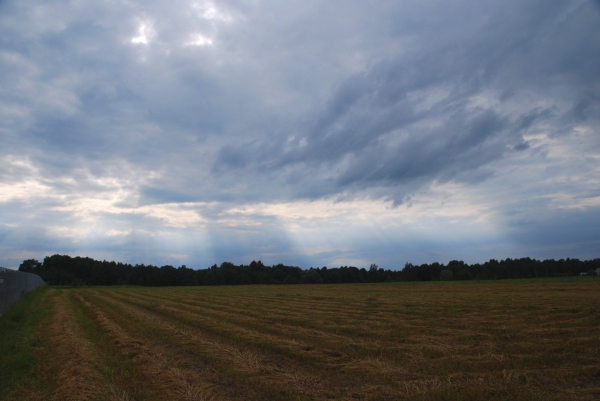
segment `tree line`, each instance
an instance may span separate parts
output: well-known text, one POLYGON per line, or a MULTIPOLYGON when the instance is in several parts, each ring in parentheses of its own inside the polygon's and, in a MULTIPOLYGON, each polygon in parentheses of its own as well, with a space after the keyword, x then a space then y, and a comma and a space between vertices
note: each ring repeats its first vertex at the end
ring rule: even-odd
POLYGON ((453 260, 446 265, 438 263, 415 265, 408 263, 400 270, 385 270, 372 263, 369 269, 350 266, 313 268, 305 270, 295 266, 278 265, 268 266, 259 261, 253 261, 248 265, 237 265, 227 262, 204 269, 194 270, 183 265, 177 268, 171 265, 159 266, 139 264, 134 265, 111 261, 98 261, 88 257, 57 255, 44 257, 43 263, 33 259, 26 260, 19 266, 20 271, 38 274, 49 285, 121 285, 166 286, 231 285, 256 284, 309 284, 332 283, 365 283, 411 281, 462 280, 494 280, 524 278, 579 276, 582 272, 595 276, 595 270, 600 268, 600 259, 584 261, 569 258, 557 260, 552 259, 541 261, 529 258, 497 260, 493 259, 482 264, 467 264, 462 261, 453 260))

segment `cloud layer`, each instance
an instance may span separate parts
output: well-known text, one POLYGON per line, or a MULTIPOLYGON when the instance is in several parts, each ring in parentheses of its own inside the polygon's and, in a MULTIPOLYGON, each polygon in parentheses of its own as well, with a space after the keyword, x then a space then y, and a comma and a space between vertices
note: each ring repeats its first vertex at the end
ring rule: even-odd
POLYGON ((517 256, 590 258, 599 256, 600 166, 600 32, 600 4, 589 1, 425 2, 421 3, 369 2, 183 1, 41 2, 23 0, 0 2, 0 143, 0 264, 13 267, 25 258, 59 252, 140 263, 167 263, 203 267, 226 260, 242 264, 254 259, 302 266, 376 263, 387 268, 400 268, 407 260, 414 263, 463 259, 470 262, 517 256))

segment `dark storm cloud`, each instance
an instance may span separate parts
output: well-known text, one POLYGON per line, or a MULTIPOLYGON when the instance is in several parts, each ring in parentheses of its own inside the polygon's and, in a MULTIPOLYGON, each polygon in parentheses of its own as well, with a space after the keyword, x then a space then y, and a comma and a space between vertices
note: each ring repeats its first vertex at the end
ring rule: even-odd
MULTIPOLYGON (((283 29, 282 37, 268 36, 266 28, 240 23, 244 33, 264 40, 265 44, 244 42, 246 65, 227 64, 216 70, 207 56, 217 50, 207 48, 202 54, 180 46, 186 29, 211 29, 206 22, 192 21, 174 7, 128 5, 129 20, 119 21, 117 7, 88 7, 84 16, 68 18, 64 28, 48 28, 7 42, 12 49, 25 56, 43 78, 46 102, 33 110, 27 131, 29 144, 43 144, 56 152, 79 156, 89 161, 126 158, 145 168, 160 168, 169 172, 183 158, 190 169, 206 169, 206 155, 201 162, 193 160, 194 141, 200 144, 213 134, 220 145, 211 169, 221 181, 229 168, 233 175, 257 182, 256 188, 271 197, 317 197, 378 187, 397 187, 412 181, 451 180, 481 174, 472 172, 515 151, 529 147, 522 135, 552 115, 564 125, 554 134, 566 134, 571 126, 595 117, 598 102, 590 88, 598 85, 598 36, 585 28, 597 22, 597 15, 590 15, 584 2, 515 2, 508 5, 467 3, 452 5, 432 3, 421 8, 412 6, 384 9, 390 15, 379 17, 388 34, 406 41, 385 56, 375 47, 365 70, 351 74, 334 85, 328 99, 302 115, 289 114, 286 121, 275 122, 256 85, 265 82, 264 69, 278 67, 289 71, 293 80, 305 81, 307 74, 296 74, 293 55, 279 53, 285 45, 303 59, 315 44, 256 8, 234 3, 226 6, 283 29), (562 95, 571 105, 569 110, 523 106, 517 113, 504 107, 515 101, 514 93, 531 91, 535 99, 557 100, 562 95), (149 46, 129 44, 127 38, 135 35, 140 21, 148 17, 154 31, 149 46), (495 97, 501 102, 477 105, 477 97, 495 97), (278 184, 268 191, 262 181, 278 184), (154 129, 139 126, 140 122, 155 124, 154 129)), ((324 43, 335 47, 346 28, 344 18, 332 17, 332 10, 311 4, 325 15, 321 19, 293 6, 286 21, 293 27, 310 19, 313 25, 305 34, 321 32, 324 43)), ((221 45, 234 44, 236 31, 226 29, 221 45)), ((65 166, 68 175, 81 164, 74 162, 65 166)), ((348 21, 360 21, 351 6, 348 21)), ((23 16, 35 20, 26 8, 19 9, 23 16)), ((46 6, 47 15, 56 15, 57 10, 46 6)), ((181 189, 191 198, 192 187, 181 189)), ((209 192, 218 195, 223 189, 216 187, 209 192)), ((219 57, 229 56, 230 49, 224 49, 219 57)), ((369 42, 369 32, 363 32, 364 42, 369 42)), ((239 196, 255 197, 250 190, 239 196)), ((12 68, 17 78, 23 71, 12 68)), ((352 52, 352 46, 340 50, 352 52)), ((312 76, 319 78, 318 68, 312 76)))
MULTIPOLYGON (((575 124, 598 120, 598 98, 592 89, 598 89, 600 73, 600 37, 592 27, 600 21, 598 13, 582 2, 512 2, 508 4, 477 4, 470 13, 463 15, 452 14, 438 26, 410 26, 417 32, 416 48, 400 57, 379 62, 366 71, 352 75, 339 84, 323 109, 305 118, 309 126, 286 133, 293 136, 291 142, 270 137, 262 143, 246 143, 241 146, 229 144, 223 147, 216 162, 218 166, 247 169, 253 166, 259 170, 272 169, 283 171, 290 167, 307 171, 307 176, 298 180, 313 189, 319 186, 314 180, 328 182, 323 192, 311 192, 311 198, 351 189, 358 191, 378 186, 397 186, 416 180, 425 183, 432 180, 446 181, 482 175, 473 172, 516 151, 526 150, 530 146, 523 136, 550 121, 554 126, 552 134, 567 135, 575 124), (532 100, 550 103, 549 107, 541 107, 515 98, 515 93, 529 93, 532 100)), ((436 14, 449 6, 442 6, 424 21, 436 21, 436 14)), ((406 34, 400 21, 398 35, 406 34)))
POLYGON ((540 219, 536 216, 531 216, 514 221, 510 227, 511 240, 519 244, 522 249, 521 254, 541 259, 550 258, 563 258, 567 255, 583 255, 582 258, 596 258, 600 244, 600 228, 595 224, 589 224, 590 221, 598 221, 600 217, 598 210, 589 211, 573 210, 559 210, 545 214, 544 219, 540 219))

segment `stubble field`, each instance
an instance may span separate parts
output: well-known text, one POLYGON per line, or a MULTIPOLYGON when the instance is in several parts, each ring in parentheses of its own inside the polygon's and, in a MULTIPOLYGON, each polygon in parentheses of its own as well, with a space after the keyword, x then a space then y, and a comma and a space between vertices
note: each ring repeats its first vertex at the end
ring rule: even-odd
POLYGON ((49 288, 41 293, 41 303, 48 311, 40 321, 32 346, 37 359, 34 372, 4 394, 7 398, 70 400, 394 400, 398 399, 469 400, 491 399, 506 400, 590 400, 600 398, 600 280, 580 281, 489 282, 445 283, 146 288, 136 287, 76 288, 49 288))

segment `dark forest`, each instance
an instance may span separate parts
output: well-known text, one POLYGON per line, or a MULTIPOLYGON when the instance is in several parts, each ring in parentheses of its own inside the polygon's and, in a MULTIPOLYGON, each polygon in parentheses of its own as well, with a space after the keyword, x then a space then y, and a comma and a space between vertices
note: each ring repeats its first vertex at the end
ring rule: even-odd
POLYGON ((280 264, 272 266, 265 265, 260 261, 253 261, 248 265, 237 265, 227 262, 204 269, 194 270, 183 265, 177 268, 170 265, 159 267, 151 265, 138 264, 134 265, 107 261, 98 261, 88 257, 73 257, 55 254, 44 258, 43 263, 33 259, 26 260, 20 265, 19 270, 40 275, 48 284, 73 286, 98 285, 181 286, 216 285, 355 283, 454 280, 494 280, 528 278, 563 277, 586 275, 596 275, 595 269, 600 268, 600 258, 587 261, 575 259, 546 260, 540 261, 529 258, 497 260, 493 259, 482 264, 467 264, 461 261, 451 261, 446 265, 438 263, 415 265, 408 263, 400 270, 385 270, 372 263, 369 269, 350 266, 313 268, 305 270, 298 267, 280 264))

